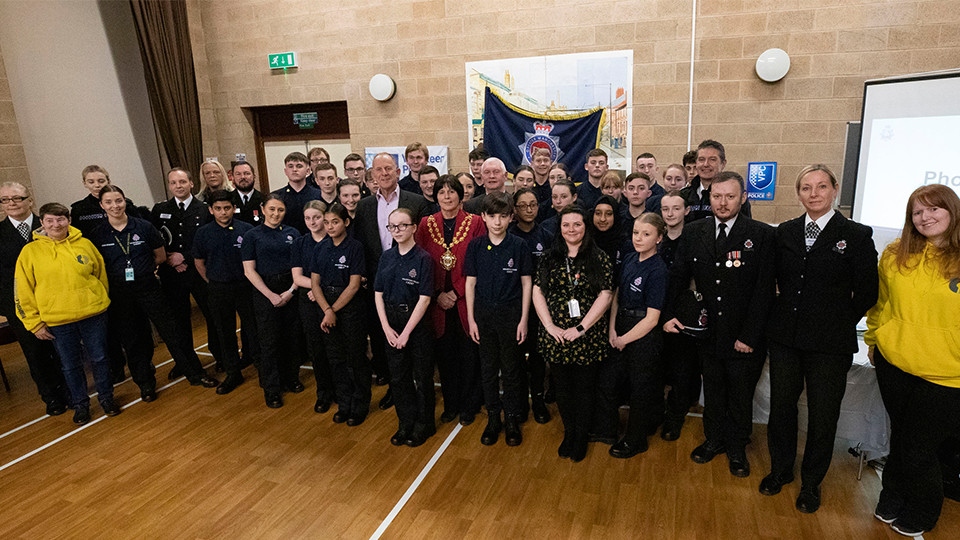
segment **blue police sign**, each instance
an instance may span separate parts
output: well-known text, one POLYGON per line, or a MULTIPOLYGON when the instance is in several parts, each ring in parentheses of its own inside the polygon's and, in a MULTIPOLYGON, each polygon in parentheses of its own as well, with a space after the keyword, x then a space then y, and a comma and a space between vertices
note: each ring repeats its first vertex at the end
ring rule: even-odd
POLYGON ((774 198, 777 170, 777 162, 749 162, 747 170, 747 188, 748 198, 752 200, 773 200, 774 198))

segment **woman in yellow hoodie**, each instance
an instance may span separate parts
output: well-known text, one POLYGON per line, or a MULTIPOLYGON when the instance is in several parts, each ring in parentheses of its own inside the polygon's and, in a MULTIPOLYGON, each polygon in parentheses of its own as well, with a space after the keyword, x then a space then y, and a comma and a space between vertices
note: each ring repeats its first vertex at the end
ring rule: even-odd
POLYGON ((891 421, 891 450, 883 473, 881 494, 874 515, 904 536, 918 536, 934 528, 940 514, 944 496, 937 450, 946 437, 960 435, 960 253, 960 197, 945 185, 927 185, 917 189, 910 195, 901 237, 884 250, 879 267, 880 284, 878 302, 867 314, 868 330, 864 338, 875 366, 882 397, 891 421))
POLYGON ((60 203, 47 203, 39 209, 42 230, 34 232, 34 241, 27 244, 18 258, 15 277, 16 311, 25 327, 42 340, 52 340, 61 360, 62 368, 71 396, 71 406, 75 409, 74 422, 83 425, 90 420, 87 382, 83 367, 84 352, 91 363, 99 402, 108 417, 122 412, 114 400, 109 363, 106 357, 107 308, 109 304, 107 275, 102 257, 92 243, 82 237, 79 230, 70 225, 70 210, 60 203))

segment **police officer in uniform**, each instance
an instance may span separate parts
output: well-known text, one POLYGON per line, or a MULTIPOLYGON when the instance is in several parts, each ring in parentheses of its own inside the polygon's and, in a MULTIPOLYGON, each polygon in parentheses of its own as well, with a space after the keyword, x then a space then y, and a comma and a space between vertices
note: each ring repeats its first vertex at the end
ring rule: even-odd
POLYGON ((245 161, 240 161, 234 164, 232 171, 235 189, 231 194, 236 209, 235 218, 255 226, 263 222, 262 207, 263 197, 260 191, 255 188, 256 175, 251 164, 245 161))
MULTIPOLYGON (((749 218, 740 212, 746 197, 743 178, 735 172, 724 171, 714 179, 711 186, 710 201, 713 217, 688 224, 681 238, 670 280, 670 298, 677 298, 693 277, 698 291, 704 296, 709 318, 709 335, 699 343, 699 354, 702 368, 705 406, 703 421, 706 441, 692 452, 691 459, 699 464, 709 462, 718 454, 727 453, 731 475, 747 477, 751 470, 744 450, 751 436, 753 395, 766 357, 765 328, 774 298, 775 235, 772 227, 749 218)), ((677 334, 683 328, 677 319, 668 316, 663 330, 677 334)))
MULTIPOLYGON (((208 205, 191 194, 194 185, 189 172, 181 168, 175 168, 167 173, 168 187, 173 197, 154 206, 151 213, 151 221, 160 231, 166 241, 167 259, 160 267, 158 272, 164 293, 169 303, 180 332, 187 336, 192 344, 192 330, 190 296, 192 294, 206 321, 209 349, 218 363, 218 368, 222 369, 222 352, 219 338, 213 324, 208 302, 208 292, 206 284, 196 270, 192 254, 194 237, 197 229, 211 219, 208 205)), ((169 376, 174 377, 178 374, 174 369, 169 376)))

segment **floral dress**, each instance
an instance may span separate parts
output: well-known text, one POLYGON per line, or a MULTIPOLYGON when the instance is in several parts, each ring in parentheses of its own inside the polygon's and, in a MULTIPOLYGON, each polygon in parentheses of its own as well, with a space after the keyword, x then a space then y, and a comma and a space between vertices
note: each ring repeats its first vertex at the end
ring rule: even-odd
MULTIPOLYGON (((539 287, 545 298, 554 325, 564 329, 577 326, 589 311, 601 292, 605 290, 612 290, 612 265, 608 256, 598 248, 593 255, 599 259, 600 275, 593 276, 586 274, 584 261, 581 257, 569 259, 569 274, 567 264, 555 264, 546 270, 546 274, 542 279, 540 271, 536 273, 534 284, 539 287), (579 303, 580 316, 575 318, 569 316, 569 303, 572 297, 579 303)), ((572 342, 562 344, 557 342, 541 324, 538 335, 538 345, 543 358, 550 362, 561 364, 587 365, 601 361, 606 357, 609 347, 607 341, 608 311, 581 336, 572 342)))

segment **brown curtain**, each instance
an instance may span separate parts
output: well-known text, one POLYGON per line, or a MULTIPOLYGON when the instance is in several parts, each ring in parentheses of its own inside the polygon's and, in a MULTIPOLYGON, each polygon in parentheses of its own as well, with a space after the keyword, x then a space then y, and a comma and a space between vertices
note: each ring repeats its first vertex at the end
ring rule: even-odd
POLYGON ((171 167, 181 167, 192 172, 196 179, 197 169, 202 160, 202 143, 199 107, 191 44, 189 36, 186 4, 184 0, 130 0, 139 43, 146 81, 155 123, 171 167))

